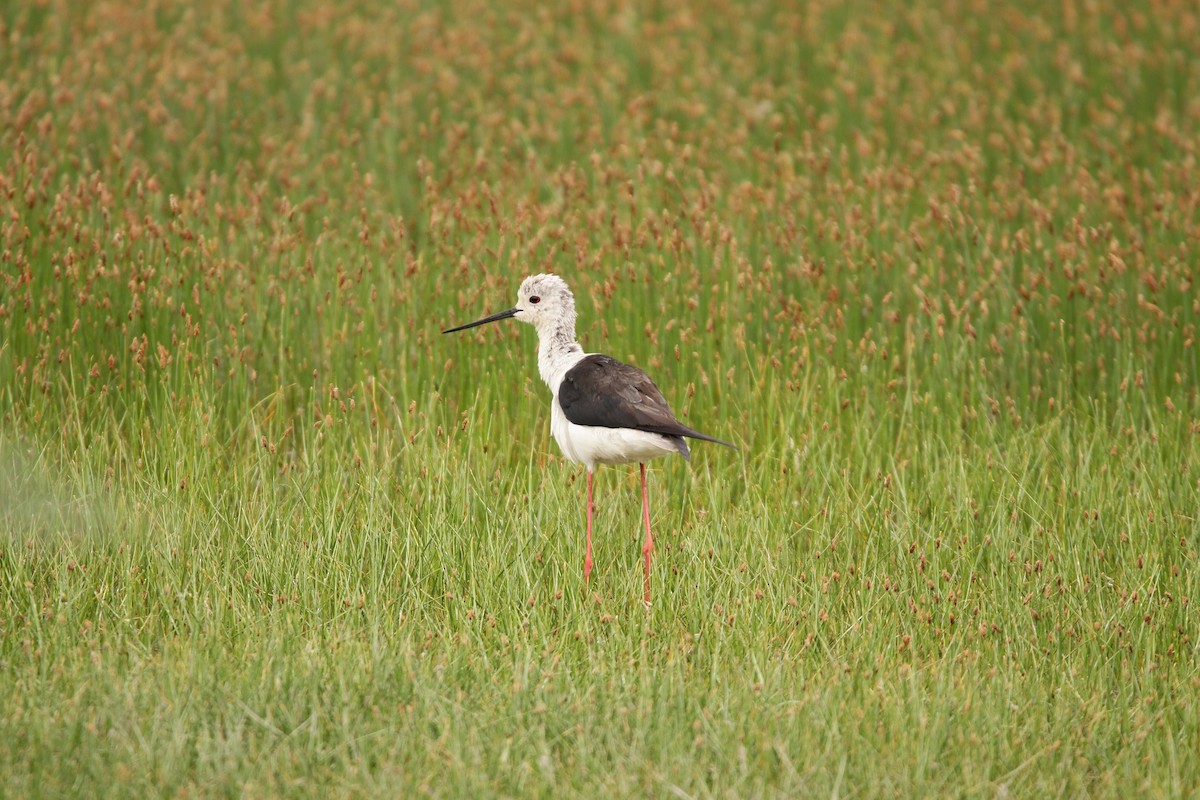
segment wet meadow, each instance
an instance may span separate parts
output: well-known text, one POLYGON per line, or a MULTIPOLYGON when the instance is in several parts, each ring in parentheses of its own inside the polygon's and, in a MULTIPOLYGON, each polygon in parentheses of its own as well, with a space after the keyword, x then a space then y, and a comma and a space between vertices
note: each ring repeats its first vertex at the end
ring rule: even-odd
POLYGON ((429 2, 42 2, 0 8, 0 787, 11 797, 465 797, 1183 797, 1200 785, 1200 394, 1200 9, 1191 3, 815 0, 809 3, 429 2), (646 368, 681 419, 742 449, 707 447, 651 465, 656 602, 642 607, 637 467, 597 472, 596 572, 583 582, 584 473, 556 450, 530 329, 513 323, 442 337, 441 329, 511 306, 523 275, 558 272, 576 291, 583 346, 646 368))

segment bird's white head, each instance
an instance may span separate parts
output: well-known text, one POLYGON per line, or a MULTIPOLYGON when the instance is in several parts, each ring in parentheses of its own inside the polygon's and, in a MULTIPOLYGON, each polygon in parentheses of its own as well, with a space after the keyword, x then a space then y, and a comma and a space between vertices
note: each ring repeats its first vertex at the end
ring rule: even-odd
POLYGON ((556 275, 550 274, 541 274, 526 277, 519 287, 514 318, 533 325, 540 332, 544 331, 549 332, 567 327, 573 335, 576 318, 574 298, 565 281, 556 275))
POLYGON ((559 343, 565 346, 574 344, 576 314, 573 296, 564 280, 553 274, 539 274, 525 278, 518 291, 517 304, 513 307, 468 324, 449 329, 442 332, 450 333, 505 319, 512 318, 531 324, 537 329, 540 340, 559 343))

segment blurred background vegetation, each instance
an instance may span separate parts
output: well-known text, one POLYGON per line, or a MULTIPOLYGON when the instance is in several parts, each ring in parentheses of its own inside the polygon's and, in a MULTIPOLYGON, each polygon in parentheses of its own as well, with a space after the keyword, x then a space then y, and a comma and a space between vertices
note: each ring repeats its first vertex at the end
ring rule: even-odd
POLYGON ((2 714, 0 776, 17 794, 194 790, 243 794, 427 792, 729 794, 1095 794, 1178 795, 1197 778, 1194 594, 1200 482, 1197 243, 1200 238, 1200 13, 1192 3, 1025 2, 529 3, 29 2, 0 7, 0 516, 2 714), (439 329, 509 305, 524 274, 559 272, 577 293, 583 345, 647 368, 682 418, 745 449, 660 468, 665 600, 647 616, 636 604, 635 505, 625 477, 610 477, 599 582, 579 581, 580 485, 549 439, 545 393, 533 368, 531 335, 514 324, 443 340, 439 329), (448 764, 465 768, 440 787, 421 777, 448 764))

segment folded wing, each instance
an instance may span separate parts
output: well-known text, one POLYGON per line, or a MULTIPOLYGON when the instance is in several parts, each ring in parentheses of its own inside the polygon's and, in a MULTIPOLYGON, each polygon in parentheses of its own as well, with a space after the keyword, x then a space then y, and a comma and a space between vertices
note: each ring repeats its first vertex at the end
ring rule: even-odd
POLYGON ((612 428, 626 428, 673 436, 683 436, 735 447, 728 443, 702 433, 680 423, 674 416, 661 392, 644 371, 604 355, 588 355, 566 373, 558 390, 558 401, 567 419, 577 425, 612 428))

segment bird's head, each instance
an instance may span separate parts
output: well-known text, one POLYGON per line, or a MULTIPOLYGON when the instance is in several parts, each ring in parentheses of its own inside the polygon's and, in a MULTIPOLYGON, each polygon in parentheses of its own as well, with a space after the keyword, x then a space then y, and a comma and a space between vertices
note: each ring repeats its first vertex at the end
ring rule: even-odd
POLYGON ((554 274, 541 274, 526 277, 519 288, 514 318, 520 321, 529 323, 540 329, 544 327, 552 328, 563 319, 569 318, 573 326, 575 318, 575 306, 573 296, 564 280, 554 274))
POLYGON ((540 332, 556 330, 568 324, 573 335, 576 311, 573 296, 564 280, 553 274, 541 274, 526 277, 519 287, 516 306, 476 321, 443 331, 447 334, 504 319, 511 318, 534 325, 540 332))

